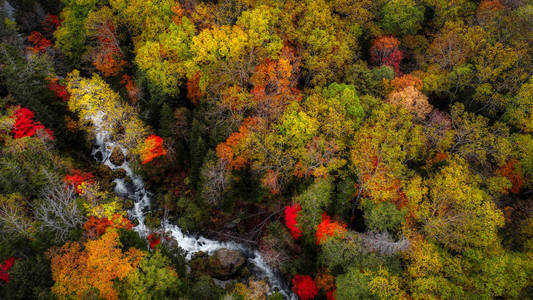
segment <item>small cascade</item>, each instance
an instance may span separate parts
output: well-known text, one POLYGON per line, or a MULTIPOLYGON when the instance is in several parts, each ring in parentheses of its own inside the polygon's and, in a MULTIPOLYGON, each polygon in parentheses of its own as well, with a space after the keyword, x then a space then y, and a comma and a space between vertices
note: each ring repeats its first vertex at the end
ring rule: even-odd
MULTIPOLYGON (((293 293, 278 271, 271 269, 266 263, 258 250, 246 245, 230 241, 223 242, 185 233, 177 225, 172 224, 165 220, 162 226, 185 252, 185 256, 186 260, 190 260, 195 253, 202 252, 212 255, 216 251, 223 248, 240 251, 248 258, 248 262, 253 266, 256 277, 268 279, 272 293, 277 291, 285 296, 286 299, 293 300, 297 300, 297 296, 293 293)), ((99 126, 102 115, 94 117, 92 121, 96 128, 96 145, 92 152, 92 155, 94 159, 108 166, 113 170, 120 168, 125 170, 128 180, 123 179, 114 179, 115 184, 114 191, 117 195, 128 198, 134 201, 134 207, 128 211, 128 216, 132 219, 136 219, 139 224, 133 228, 142 236, 147 236, 149 232, 145 222, 145 214, 150 208, 150 201, 151 193, 145 189, 143 179, 134 173, 126 161, 119 166, 115 165, 109 160, 114 147, 120 147, 123 153, 127 154, 126 150, 116 143, 112 141, 110 134, 99 126)))

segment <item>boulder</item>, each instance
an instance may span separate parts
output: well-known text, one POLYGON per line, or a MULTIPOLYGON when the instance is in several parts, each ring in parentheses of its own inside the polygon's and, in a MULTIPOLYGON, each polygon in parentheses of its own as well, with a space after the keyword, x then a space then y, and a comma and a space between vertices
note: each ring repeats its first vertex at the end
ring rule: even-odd
POLYGON ((246 263, 246 259, 240 251, 233 250, 227 249, 220 249, 215 252, 209 259, 209 271, 210 275, 216 278, 227 278, 237 273, 241 267, 246 263))
POLYGON ((111 163, 112 163, 117 166, 118 166, 122 165, 125 160, 125 156, 122 151, 119 147, 115 147, 112 152, 109 159, 111 163))
POLYGON ((113 171, 113 178, 120 178, 118 179, 124 178, 128 175, 127 174, 126 170, 122 169, 123 168, 118 168, 113 171))

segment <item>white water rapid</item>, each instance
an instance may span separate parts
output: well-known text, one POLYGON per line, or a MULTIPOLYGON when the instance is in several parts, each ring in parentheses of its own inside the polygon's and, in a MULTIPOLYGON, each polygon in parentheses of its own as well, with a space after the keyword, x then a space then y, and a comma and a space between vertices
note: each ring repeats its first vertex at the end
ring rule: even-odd
MULTIPOLYGON (((142 236, 146 236, 149 231, 145 224, 145 212, 150 209, 150 201, 151 193, 145 189, 143 179, 134 173, 126 161, 120 166, 114 165, 109 159, 114 147, 119 147, 125 156, 128 152, 112 140, 111 134, 104 129, 101 125, 101 120, 105 117, 101 114, 93 117, 91 121, 95 127, 96 136, 95 147, 92 152, 92 156, 100 162, 108 166, 113 170, 121 168, 125 170, 127 175, 131 182, 126 181, 124 178, 113 180, 116 184, 114 190, 119 196, 126 197, 134 201, 134 207, 128 213, 129 217, 137 220, 138 224, 134 229, 142 236)), ((293 293, 287 285, 279 272, 272 269, 267 265, 259 251, 246 245, 234 242, 222 242, 184 233, 177 225, 171 224, 166 220, 162 220, 162 226, 186 253, 186 260, 190 260, 195 253, 199 252, 203 252, 211 255, 217 250, 225 248, 233 250, 240 250, 248 259, 248 263, 255 267, 254 271, 255 277, 268 279, 270 286, 270 293, 277 291, 285 296, 286 299, 293 300, 298 300, 297 296, 293 293)))

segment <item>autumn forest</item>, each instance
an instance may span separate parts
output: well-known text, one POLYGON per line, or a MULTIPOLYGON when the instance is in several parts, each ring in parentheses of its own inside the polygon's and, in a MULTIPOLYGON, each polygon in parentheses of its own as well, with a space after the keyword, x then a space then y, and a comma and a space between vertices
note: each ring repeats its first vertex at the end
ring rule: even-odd
POLYGON ((78 299, 301 300, 412 299, 533 299, 533 0, 0 0, 0 299, 78 299))

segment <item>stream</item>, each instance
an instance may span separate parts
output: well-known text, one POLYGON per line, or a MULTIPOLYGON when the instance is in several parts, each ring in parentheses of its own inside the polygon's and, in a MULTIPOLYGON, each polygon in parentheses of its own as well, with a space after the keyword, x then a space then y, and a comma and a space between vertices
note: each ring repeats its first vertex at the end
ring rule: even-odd
MULTIPOLYGON (((184 232, 176 225, 171 223, 163 219, 161 225, 178 244, 184 251, 186 260, 189 261, 195 253, 202 252, 212 255, 216 251, 223 248, 240 251, 247 259, 249 265, 253 266, 252 272, 257 279, 267 279, 270 286, 270 294, 277 291, 283 295, 286 299, 293 300, 299 299, 291 290, 279 271, 271 269, 265 262, 259 251, 247 245, 230 241, 219 241, 184 232)), ((150 211, 150 199, 152 194, 145 189, 143 179, 134 173, 126 160, 121 166, 114 165, 109 159, 114 147, 119 147, 125 156, 127 152, 125 149, 112 140, 111 134, 104 130, 100 122, 104 116, 96 116, 91 120, 96 130, 96 136, 95 147, 93 148, 92 155, 96 160, 108 166, 113 170, 120 168, 124 169, 131 182, 126 181, 124 178, 114 180, 115 184, 114 192, 121 197, 126 197, 134 201, 134 207, 128 211, 128 216, 132 219, 136 219, 139 224, 133 228, 143 237, 149 235, 149 230, 145 224, 145 212, 150 211)))

